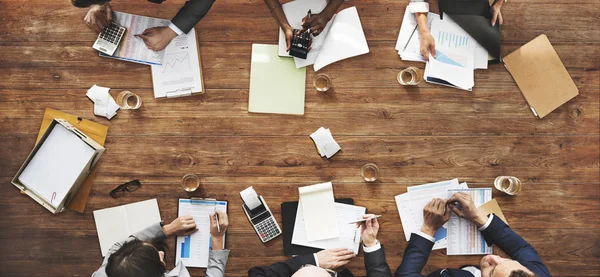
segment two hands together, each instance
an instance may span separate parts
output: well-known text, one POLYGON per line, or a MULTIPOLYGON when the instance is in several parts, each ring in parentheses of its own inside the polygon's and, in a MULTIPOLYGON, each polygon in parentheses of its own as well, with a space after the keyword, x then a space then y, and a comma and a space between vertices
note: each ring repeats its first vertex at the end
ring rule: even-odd
MULTIPOLYGON (((157 51, 163 50, 177 35, 170 27, 154 27, 144 30, 141 34, 135 35, 139 38, 143 40, 146 45, 150 50, 157 51)), ((103 28, 113 20, 113 11, 109 2, 102 5, 92 5, 84 19, 87 25, 96 31, 101 32, 103 28)))
MULTIPOLYGON (((212 244, 213 250, 222 250, 223 244, 224 236, 229 225, 228 218, 227 214, 223 212, 218 211, 208 216, 210 219, 210 231, 213 243, 212 244), (218 216, 219 229, 217 226, 217 222, 214 215, 218 216)), ((194 220, 192 216, 180 216, 173 221, 169 224, 163 226, 163 231, 167 237, 174 236, 186 236, 196 232, 198 229, 194 220)))
MULTIPOLYGON (((299 33, 301 33, 308 30, 313 36, 318 36, 323 30, 331 19, 332 16, 326 13, 327 12, 323 12, 318 14, 313 14, 309 19, 308 16, 303 18, 302 23, 302 28, 299 33)), ((283 29, 286 39, 286 44, 287 48, 286 51, 289 51, 291 47, 291 43, 293 36, 293 29, 290 25, 286 25, 283 29)))
POLYGON ((453 195, 449 199, 445 200, 437 198, 429 202, 425 207, 423 211, 424 222, 420 232, 422 232, 433 237, 437 230, 445 224, 449 220, 450 210, 460 217, 464 218, 474 223, 479 227, 483 226, 486 222, 488 218, 487 215, 479 211, 476 207, 470 195, 462 192, 458 192, 453 195))
MULTIPOLYGON (((435 59, 436 55, 435 46, 435 41, 428 29, 427 13, 415 13, 419 27, 420 43, 420 53, 424 56, 425 60, 429 61, 429 52, 435 59)), ((492 17, 491 21, 491 25, 495 26, 496 23, 503 24, 503 18, 501 12, 501 7, 505 0, 495 0, 493 4, 490 7, 490 13, 492 17)))

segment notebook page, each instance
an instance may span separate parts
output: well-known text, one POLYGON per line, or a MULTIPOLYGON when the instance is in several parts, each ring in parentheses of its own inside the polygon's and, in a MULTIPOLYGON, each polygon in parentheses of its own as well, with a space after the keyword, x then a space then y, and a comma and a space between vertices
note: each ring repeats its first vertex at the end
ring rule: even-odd
POLYGON ((130 234, 134 234, 144 229, 153 224, 160 222, 161 218, 157 201, 157 198, 130 204, 124 206, 126 212, 130 234))
POLYGON ((131 234, 129 231, 126 211, 123 206, 118 206, 116 207, 93 211, 102 257, 104 257, 108 251, 115 243, 125 239, 131 234))
POLYGON ((302 209, 304 217, 306 235, 307 241, 311 242, 314 241, 339 237, 339 231, 336 216, 336 209, 331 181, 326 183, 323 183, 299 188, 299 205, 302 209))

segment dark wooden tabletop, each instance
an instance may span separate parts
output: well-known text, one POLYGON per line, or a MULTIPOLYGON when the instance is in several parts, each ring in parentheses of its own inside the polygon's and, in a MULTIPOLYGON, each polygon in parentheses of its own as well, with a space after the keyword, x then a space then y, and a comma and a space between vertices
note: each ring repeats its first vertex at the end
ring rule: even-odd
MULTIPOLYGON (((305 116, 251 114, 247 113, 251 43, 276 44, 278 28, 262 0, 219 0, 197 26, 206 92, 203 96, 154 100, 149 66, 100 58, 91 46, 97 35, 82 22, 87 10, 72 7, 69 0, 1 0, 0 5, 0 117, 0 276, 88 276, 102 264, 92 211, 94 210, 157 197, 162 217, 167 223, 177 216, 177 198, 196 196, 229 200, 230 225, 226 243, 231 252, 226 270, 227 276, 244 276, 251 267, 284 260, 281 237, 264 245, 258 239, 241 209, 240 191, 252 185, 266 200, 281 223, 280 202, 298 200, 297 187, 332 180, 336 197, 350 197, 376 214, 383 214, 379 239, 386 247, 388 262, 393 271, 400 263, 406 242, 393 196, 405 192, 407 186, 456 178, 474 187, 491 187, 495 176, 514 175, 523 181, 523 192, 515 198, 493 191, 512 228, 532 244, 554 276, 600 276, 600 126, 600 7, 599 0, 509 0, 502 9, 505 22, 501 29, 503 56, 541 34, 547 35, 580 91, 580 95, 541 120, 534 118, 514 81, 502 65, 491 65, 489 69, 476 71, 473 93, 424 83, 415 88, 400 87, 395 74, 411 64, 423 68, 424 64, 401 61, 394 48, 407 0, 365 0, 344 2, 343 7, 357 6, 371 53, 336 63, 321 70, 333 79, 334 91, 322 95, 311 87, 314 70, 307 69, 305 116), (84 214, 68 211, 54 216, 15 189, 9 182, 33 147, 45 108, 52 108, 80 116, 109 126, 106 151, 97 167, 98 173, 84 214), (113 97, 121 90, 132 90, 144 99, 139 111, 121 111, 110 121, 93 115, 93 105, 84 95, 93 84, 112 88, 113 97), (329 127, 343 150, 330 160, 320 159, 308 135, 321 126, 329 127), (143 188, 117 200, 110 198, 109 190, 131 179, 140 179, 143 188), (381 179, 376 184, 364 184, 359 174, 361 165, 374 161, 381 170, 381 179), (179 188, 180 178, 187 173, 199 174, 203 183, 199 191, 191 195, 179 188), (175 157, 183 152, 194 156, 195 165, 184 171, 175 165, 175 157)), ((114 10, 171 19, 184 0, 170 0, 160 5, 140 1, 113 0, 114 10)), ((444 251, 433 251, 424 273, 443 267, 477 264, 481 256, 446 256, 444 251)), ((362 253, 348 265, 357 276, 365 276, 362 253)), ((168 265, 172 267, 175 242, 171 237, 168 265)), ((202 276, 205 270, 191 269, 193 276, 202 276)))

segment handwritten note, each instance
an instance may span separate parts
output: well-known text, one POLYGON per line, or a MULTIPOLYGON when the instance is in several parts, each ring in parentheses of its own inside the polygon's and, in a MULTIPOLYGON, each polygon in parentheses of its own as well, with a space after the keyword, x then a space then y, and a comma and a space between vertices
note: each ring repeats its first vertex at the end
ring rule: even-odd
POLYGON ((334 139, 329 129, 325 129, 324 127, 320 127, 319 129, 310 135, 311 138, 314 142, 321 157, 325 156, 328 159, 337 153, 341 148, 337 142, 334 139))

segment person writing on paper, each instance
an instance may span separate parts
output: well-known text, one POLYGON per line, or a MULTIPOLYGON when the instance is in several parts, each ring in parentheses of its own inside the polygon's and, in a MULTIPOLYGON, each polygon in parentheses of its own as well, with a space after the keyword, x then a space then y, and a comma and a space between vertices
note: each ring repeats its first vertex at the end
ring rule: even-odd
MULTIPOLYGON (((168 26, 148 28, 136 36, 143 40, 146 45, 150 50, 157 51, 163 50, 175 37, 182 34, 186 34, 205 16, 212 6, 215 0, 187 0, 168 26)), ((71 0, 72 4, 77 7, 91 7, 84 19, 85 23, 97 32, 101 32, 103 27, 113 20, 113 10, 110 4, 110 0, 71 0)))
MULTIPOLYGON (((160 277, 167 276, 176 277, 191 276, 185 267, 180 261, 170 273, 166 269, 164 246, 164 240, 172 236, 186 236, 198 231, 193 216, 180 216, 168 225, 158 222, 120 242, 115 243, 108 252, 100 268, 91 277, 160 277)), ((209 254, 209 260, 206 272, 207 277, 223 277, 230 250, 222 249, 223 242, 225 233, 229 224, 227 214, 217 211, 219 228, 214 214, 210 215, 210 230, 212 241, 212 248, 209 254)))
MULTIPOLYGON (((427 15, 429 11, 429 7, 428 0, 410 0, 410 4, 407 7, 411 13, 414 13, 417 21, 420 38, 420 53, 424 56, 425 60, 429 61, 429 52, 434 58, 436 57, 435 46, 435 41, 429 30, 427 15)), ((494 2, 489 9, 492 17, 490 25, 495 26, 496 23, 503 24, 503 18, 501 12, 501 8, 505 0, 494 0, 494 2)), ((481 0, 484 1, 488 0, 481 0)))
POLYGON ((328 277, 332 277, 336 272, 335 270, 349 263, 355 256, 353 251, 341 248, 339 249, 323 250, 313 254, 299 255, 285 261, 275 263, 269 266, 261 266, 252 268, 248 272, 249 277, 328 277))
POLYGON ((458 277, 551 277, 549 270, 543 263, 534 248, 515 232, 498 217, 493 214, 488 215, 478 211, 470 195, 462 192, 457 192, 449 200, 435 199, 428 203, 423 210, 424 222, 420 232, 412 234, 404 254, 402 262, 396 272, 395 277, 422 277, 421 272, 426 263, 434 244, 434 233, 448 221, 451 212, 474 223, 482 234, 489 245, 495 244, 512 258, 509 259, 495 255, 487 255, 482 258, 479 266, 467 266, 460 269, 443 269, 432 272, 427 276, 458 277))
MULTIPOLYGON (((309 19, 308 15, 303 19, 302 24, 303 29, 302 31, 310 29, 311 35, 317 36, 321 33, 329 21, 331 20, 335 13, 344 1, 345 0, 328 0, 326 7, 319 13, 312 14, 309 19)), ((284 32, 286 39, 286 43, 287 51, 289 51, 291 46, 291 42, 293 35, 293 29, 289 23, 284 12, 281 4, 279 0, 264 0, 271 13, 276 19, 284 32)))

